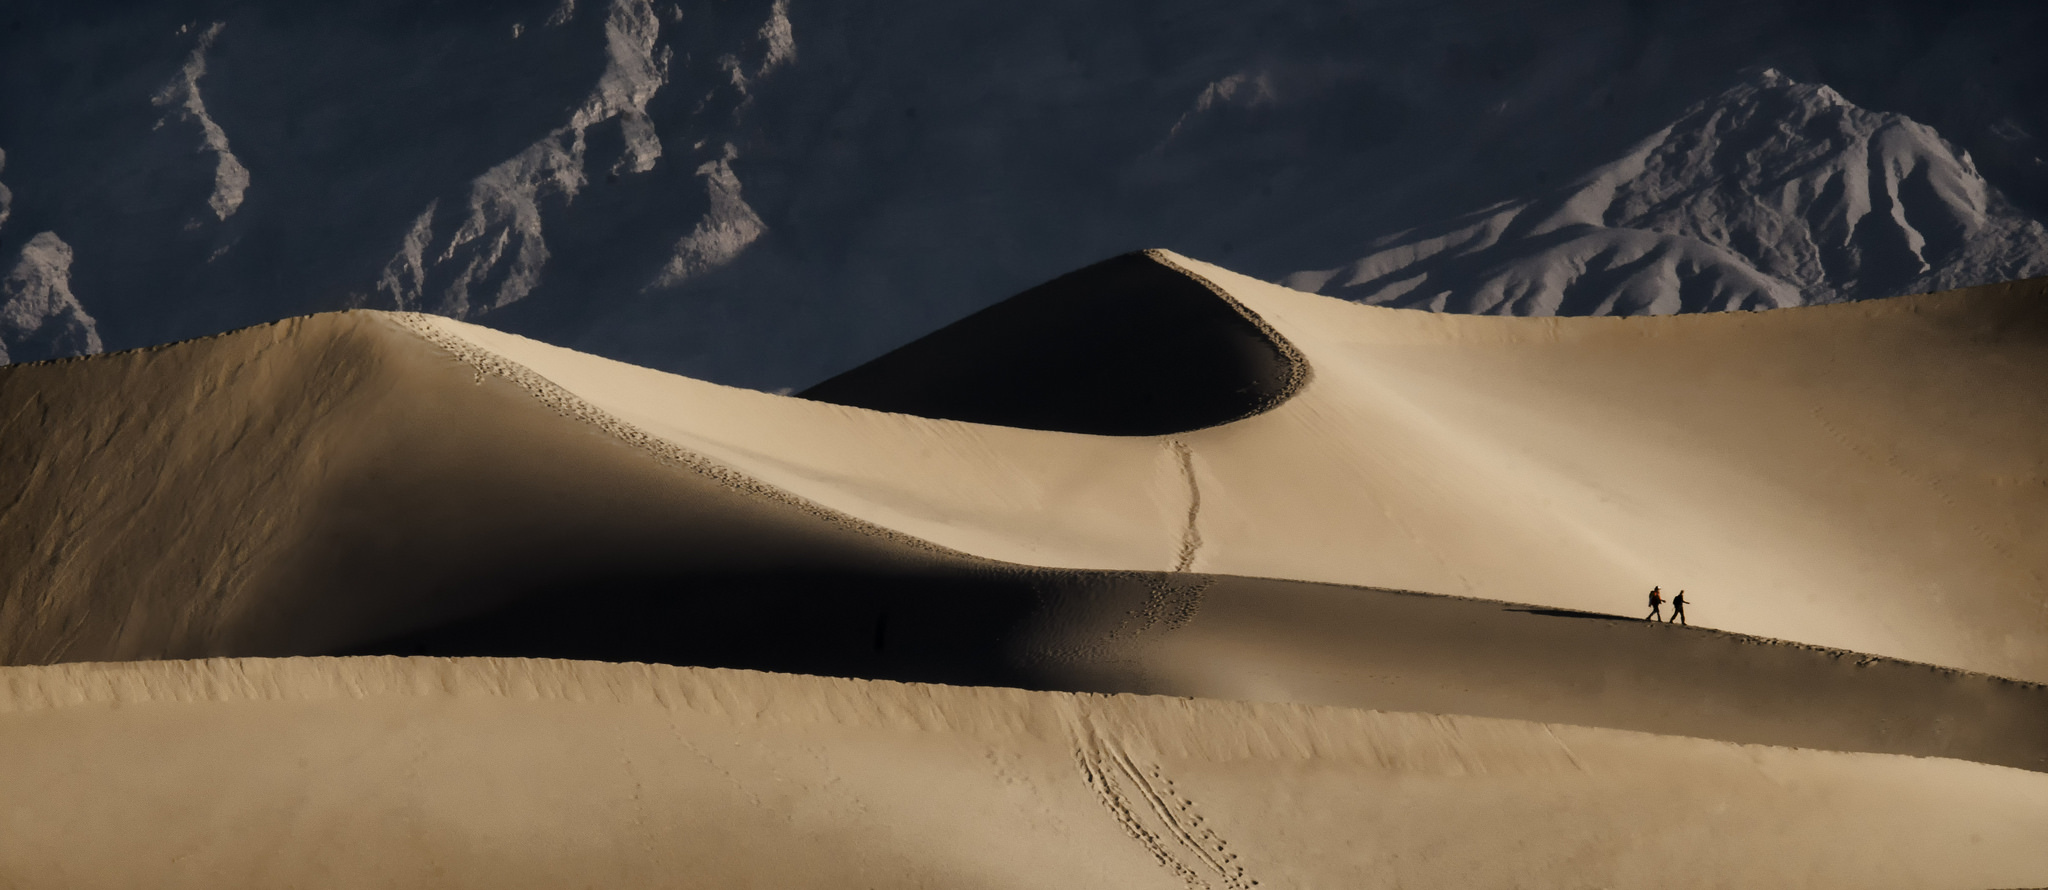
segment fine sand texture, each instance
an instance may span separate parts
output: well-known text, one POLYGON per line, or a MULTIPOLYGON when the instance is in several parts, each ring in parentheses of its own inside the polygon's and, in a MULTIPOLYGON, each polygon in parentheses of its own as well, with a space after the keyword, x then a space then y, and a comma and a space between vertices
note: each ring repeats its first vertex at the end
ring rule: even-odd
POLYGON ((824 574, 615 579, 603 587, 547 591, 478 615, 352 648, 358 654, 541 657, 723 666, 823 675, 1109 693, 1133 692, 1536 720, 1773 745, 1949 757, 2048 772, 2048 686, 1865 655, 1636 620, 1477 600, 1298 582, 1170 573, 939 571, 875 576, 824 574))
POLYGON ((2048 885, 2048 331, 2048 280, 1809 309, 1664 318, 1475 319, 1353 305, 1264 284, 1160 251, 1076 271, 792 398, 678 378, 431 316, 363 311, 313 316, 159 348, 0 369, 0 870, 0 886, 1403 887, 1559 886, 2016 887, 2048 885), (1637 620, 1650 585, 1687 590, 1693 627, 1637 620))
MULTIPOLYGON (((1627 327, 1643 320, 1453 319, 1340 304, 1210 272, 1191 277, 1177 257, 1124 256, 1004 304, 1002 331, 1071 323, 1087 302, 1152 288, 1142 304, 1168 313, 1176 300, 1222 313, 1160 328, 1146 355, 1240 355, 1243 392, 1195 408, 1221 425, 1165 436, 1092 436, 910 416, 725 388, 592 358, 442 319, 363 312, 312 317, 163 348, 0 370, 10 493, 0 545, 17 571, 0 606, 0 640, 9 663, 338 653, 548 657, 718 666, 868 678, 1098 692, 1148 692, 1562 722, 1741 742, 1951 757, 2038 770, 2048 768, 2048 687, 1971 671, 1961 655, 1933 666, 1868 655, 1615 619, 1637 591, 1616 591, 1593 613, 1583 597, 1540 597, 1543 566, 1601 567, 1601 549, 1532 557, 1530 583, 1497 588, 1535 606, 1302 581, 1371 553, 1355 546, 1305 554, 1252 518, 1304 535, 1433 506, 1422 494, 1455 495, 1475 470, 1436 454, 1428 488, 1336 507, 1314 463, 1349 454, 1353 470, 1381 468, 1401 428, 1316 429, 1334 416, 1346 344, 1300 346, 1341 327, 1484 324, 1500 331, 1627 327), (1199 570, 1261 542, 1301 558, 1276 581, 1199 570), (1266 319, 1305 307, 1337 315, 1281 333, 1266 319), (1284 489, 1298 504, 1261 503, 1284 489)), ((852 402, 883 392, 958 333, 949 329, 825 388, 852 402)), ((962 380, 1003 380, 1030 356, 960 348, 943 354, 962 380)), ((1112 382, 1147 368, 1077 348, 1062 360, 1112 382)), ((1427 544, 1477 561, 1491 550, 1444 524, 1427 544)), ((1998 309, 2031 292, 2017 287, 1938 298, 1998 309)), ((1424 331, 1437 349, 1488 358, 1503 347, 1424 331)), ((1801 637, 1790 605, 1766 622, 1782 638, 1826 641, 1830 626, 1801 637)), ((1858 608, 1932 614, 1943 601, 1872 601, 1858 608)), ((1724 621, 1725 599, 1695 592, 1694 620, 1724 621)), ((1154 417, 1128 405, 1134 424, 1189 419, 1186 398, 1154 417)), ((1806 558, 1789 543, 1734 564, 1806 558)), ((1730 317, 1736 321, 1810 318, 1833 309, 1730 317)), ((1384 576, 1400 566, 1402 539, 1386 538, 1384 576)), ((936 415, 960 397, 909 393, 936 415)), ((1055 402, 1021 407, 1049 425, 1085 425, 1045 414, 1055 402)), ((1967 577, 1981 565, 1923 565, 1967 577)), ((1146 336, 1126 313, 1123 338, 1146 336)), ((1980 527, 2011 518, 1987 508, 1980 527)), ((996 337, 969 318, 968 335, 996 337)), ((1427 448, 1393 455, 1421 463, 1427 448)))
POLYGON ((1112 261, 1025 294, 992 325, 980 314, 817 389, 849 405, 775 396, 648 371, 442 318, 361 312, 312 317, 157 349, 0 369, 0 556, 17 569, 0 581, 0 654, 7 662, 325 652, 479 611, 549 585, 644 571, 751 572, 766 566, 920 572, 933 565, 1207 573, 1425 591, 1592 612, 1628 612, 1654 583, 1687 591, 1692 620, 1712 627, 2041 682, 2048 674, 2048 307, 2042 279, 1918 297, 1763 312, 1640 318, 1461 317, 1361 306, 1283 289, 1159 251, 1112 261), (1202 418, 1216 425, 1156 435, 1096 435, 991 423, 1012 407, 1017 421, 1084 429, 1101 417, 1054 417, 1025 397, 1016 343, 1045 343, 1056 367, 1089 368, 1045 383, 1085 404, 1089 374, 1145 429, 1202 418), (1163 321, 1152 331, 1111 310, 1123 339, 1071 336, 1092 322, 1082 308, 1136 291, 1164 317, 1198 295, 1159 276, 1183 276, 1216 296, 1211 326, 1163 321), (1115 350, 1150 335, 1176 342, 1130 347, 1134 356, 1235 357, 1186 378, 1226 394, 1178 393, 1144 416, 1130 394, 1174 379, 1115 350), (974 380, 995 388, 972 422, 942 416, 973 401, 965 390, 896 392, 892 380, 974 380), (942 415, 934 419, 855 406, 867 401, 942 415))
POLYGON ((0 675, 0 771, 9 829, 0 833, 0 870, 15 886, 808 887, 1635 887, 1992 888, 2048 884, 2048 775, 1952 760, 1772 748, 1530 722, 1152 697, 1076 695, 678 668, 549 661, 354 658, 226 660, 10 668, 0 675))
MULTIPOLYGON (((809 501, 954 550, 1025 565, 1122 570, 1183 570, 1429 591, 1606 613, 1634 608, 1652 584, 1687 590, 1694 619, 1716 627, 2035 680, 2048 673, 2048 461, 2039 432, 2048 427, 2048 282, 2039 280, 1918 297, 1751 313, 1607 319, 1463 317, 1365 307, 1290 291, 1188 260, 1153 254, 1221 289, 1304 358, 1307 376, 1284 402, 1250 418, 1169 436, 1090 436, 825 407, 657 375, 453 322, 430 322, 536 372, 627 423, 809 501)), ((1036 327, 1014 319, 1003 336, 1057 340, 1076 320, 1047 312, 1036 327)), ((932 376, 972 373, 950 366, 928 368, 932 376)))

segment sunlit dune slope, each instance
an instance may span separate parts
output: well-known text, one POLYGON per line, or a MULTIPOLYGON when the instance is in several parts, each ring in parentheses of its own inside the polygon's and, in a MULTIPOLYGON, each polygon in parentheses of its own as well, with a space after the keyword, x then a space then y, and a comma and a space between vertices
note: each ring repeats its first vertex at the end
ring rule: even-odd
MULTIPOLYGON (((1719 627, 2027 678, 2048 680, 2048 363, 2048 305, 2041 280, 1889 300, 1765 312, 1612 319, 1464 317, 1372 308, 1301 294, 1167 254, 1152 255, 1217 287, 1303 358, 1306 380, 1282 403, 1250 418, 1166 436, 1102 437, 925 419, 814 405, 659 375, 443 320, 435 328, 517 361, 632 425, 819 504, 960 551, 1021 564, 1100 569, 1189 570, 1451 593, 1598 611, 1632 610, 1653 583, 1688 591, 1693 618, 1719 627)), ((1044 315, 966 334, 1055 341, 1076 319, 1044 315)), ((929 376, 976 376, 973 367, 927 367, 929 376)), ((944 349, 949 356, 976 356, 972 344, 944 349)))
POLYGON ((1312 886, 2001 887, 2040 885, 2048 874, 2048 775, 1958 761, 1770 748, 1531 722, 1211 701, 961 688, 682 668, 513 660, 282 659, 10 668, 0 672, 0 781, 11 828, 0 835, 0 872, 23 884, 75 887, 369 886, 508 887, 758 886, 1239 888, 1312 886))
MULTIPOLYGON (((441 318, 360 312, 318 316, 157 349, 0 369, 0 554, 11 567, 0 604, 0 645, 8 662, 342 651, 468 619, 552 590, 559 605, 631 582, 803 585, 804 579, 857 577, 871 590, 914 577, 930 603, 979 585, 1031 590, 1044 569, 1254 576, 1437 592, 1602 612, 1631 611, 1650 584, 1687 589, 1697 623, 2031 680, 2048 679, 2043 571, 2048 555, 2048 478, 2039 431, 2048 427, 2042 281, 1883 301, 1771 312, 1629 319, 1483 319, 1364 307, 1298 293, 1156 251, 1096 269, 1174 291, 1146 306, 1191 299, 1171 272, 1214 292, 1227 337, 1199 325, 1122 326, 1129 338, 1162 337, 1136 354, 1202 356, 1202 340, 1241 360, 1232 399, 1179 392, 1162 404, 1199 407, 1213 425, 1153 436, 1103 436, 919 417, 722 387, 620 364, 441 318)), ((1020 385, 1000 373, 1018 354, 975 341, 1066 343, 1078 307, 1126 293, 1087 270, 1061 280, 1074 291, 1027 294, 999 325, 964 323, 840 381, 932 376, 1020 385)), ((1156 367, 1049 347, 1096 374, 1103 392, 1167 385, 1156 367)), ((891 387, 842 387, 841 401, 870 402, 891 387)), ((969 387, 925 406, 973 404, 969 387)), ((1054 382, 1086 400, 1081 374, 1054 382)))
MULTIPOLYGON (((1955 757, 2039 770, 2048 765, 2048 688, 1972 674, 1632 622, 1537 614, 1496 603, 1196 573, 1047 570, 953 553, 789 495, 634 429, 539 377, 411 317, 353 313, 304 319, 172 347, 19 369, 0 375, 16 426, 39 432, 2 439, 18 471, 1 543, 10 549, 4 639, 10 663, 342 652, 535 656, 716 665, 847 676, 1098 691, 1145 691, 1569 722, 1749 742, 1955 757)), ((862 421, 888 417, 658 377, 718 406, 728 399, 862 421)), ((994 436, 1062 436, 899 418, 900 422, 994 436)), ((1075 441, 1116 447, 1138 440, 1074 437, 1075 441)))

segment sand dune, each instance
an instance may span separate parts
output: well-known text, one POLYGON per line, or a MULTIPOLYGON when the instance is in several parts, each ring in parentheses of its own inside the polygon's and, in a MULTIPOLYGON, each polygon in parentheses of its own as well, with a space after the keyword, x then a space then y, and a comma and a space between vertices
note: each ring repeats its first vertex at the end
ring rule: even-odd
POLYGON ((1949 760, 1804 751, 1515 721, 1195 700, 970 689, 681 668, 510 660, 287 659, 10 668, 0 676, 0 788, 7 788, 11 830, 0 834, 0 870, 24 885, 125 886, 901 886, 1242 888, 1304 886, 1988 887, 2038 885, 2048 873, 2048 775, 1949 760))
MULTIPOLYGON (((2036 433, 2048 420, 2039 281, 1872 303, 1761 313, 1622 320, 1449 317, 1363 307, 1289 291, 1156 252, 1091 266, 821 386, 812 395, 851 404, 784 398, 651 372, 445 319, 365 312, 317 316, 169 347, 0 370, 8 492, 0 553, 18 567, 0 604, 0 641, 8 663, 380 651, 630 659, 1099 691, 1150 690, 1553 719, 1518 695, 1450 695, 1432 703, 1383 687, 1314 692, 1303 662, 1260 684, 1200 666, 1210 650, 1281 652, 1292 646, 1182 645, 1202 633, 1246 640, 1261 621, 1304 653, 1321 628, 1400 626, 1401 600, 1240 581, 1241 576, 1453 594, 1602 614, 1628 610, 1652 582, 1689 589, 1695 619, 1728 630, 2027 680, 2048 675, 2041 638, 2047 502, 2036 433), (1214 425, 1155 435, 1104 436, 996 425, 1000 420, 1085 430, 1109 415, 1057 415, 1097 391, 1139 428, 1208 419, 1214 425), (1146 616, 1171 642, 1106 641, 1138 615, 1146 616), (1226 622, 1195 619, 1220 602, 1276 604, 1226 622), (1099 312, 1110 332, 1061 339, 1099 304, 1140 306, 1099 312), (1169 360, 1208 368, 1178 392, 1169 360), (1147 328, 1146 312, 1184 319, 1147 328), (926 418, 858 406, 920 409, 926 418)), ((1489 639, 1528 639, 1534 649, 1617 644, 1626 624, 1566 634, 1551 616, 1515 612, 1489 639)), ((1572 720, 1652 730, 1600 690, 1572 720)), ((1777 683, 1718 668, 1702 686, 1744 702, 1777 683)), ((2016 698, 2020 723, 2039 720, 2039 687, 2023 683, 1997 695, 2016 698)), ((1645 697, 1675 680, 1614 683, 1645 697)), ((2030 743, 1991 759, 2033 763, 2030 743)), ((1850 749, 1938 751, 1855 740, 1850 749)), ((1363 648, 1339 660, 1385 664, 1363 648)))
MULTIPOLYGON (((434 328, 513 360, 629 425, 813 503, 957 551, 1024 565, 1120 570, 1188 570, 1438 592, 1597 611, 1631 609, 1652 583, 1690 590, 1695 618, 1722 628, 2018 677, 2048 680, 2048 591, 2048 494, 2037 431, 2048 427, 2048 373, 2041 280, 1841 307, 1625 320, 1474 318, 1372 309, 1294 292, 1160 254, 1220 288, 1305 358, 1309 377, 1289 399, 1253 418, 1173 435, 1103 438, 829 408, 661 375, 442 320, 434 328)), ((1077 321, 1063 314, 1013 322, 1004 335, 1054 341, 1077 321)), ((970 373, 951 365, 923 369, 932 376, 970 373)))
POLYGON ((645 883, 685 867, 696 884, 918 883, 1269 886, 1315 883, 2010 886, 2043 883, 2048 724, 2043 587, 2048 503, 2038 432, 2048 420, 2043 281, 1797 311, 1642 319, 1459 318, 1343 304, 1155 251, 1077 271, 792 399, 672 377, 441 318, 365 311, 315 316, 161 348, 0 369, 0 661, 0 792, 28 821, 0 842, 0 872, 89 887, 167 872, 188 883, 645 883), (1688 589, 1698 629, 1628 619, 1650 583, 1688 589), (479 656, 457 660, 372 658, 35 664, 331 654, 479 656), (139 831, 175 812, 193 834, 139 831), (1078 696, 1066 692, 1184 694, 1205 700, 1078 696), (591 661, 684 664, 786 673, 661 668, 591 661))

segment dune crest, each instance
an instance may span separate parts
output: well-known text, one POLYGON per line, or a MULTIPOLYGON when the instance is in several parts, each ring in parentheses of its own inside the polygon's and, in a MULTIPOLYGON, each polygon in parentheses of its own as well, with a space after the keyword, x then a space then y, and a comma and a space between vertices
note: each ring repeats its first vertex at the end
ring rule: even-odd
MULTIPOLYGON (((1094 435, 1015 426, 1043 406, 991 397, 1004 426, 769 395, 639 369, 443 318, 367 311, 314 316, 151 350, 0 368, 0 565, 0 766, 13 828, 0 834, 0 874, 73 886, 427 882, 443 886, 806 884, 1177 887, 1569 885, 2026 886, 2048 874, 2048 695, 2038 622, 2048 509, 2037 431, 2048 426, 2048 281, 1781 312, 1645 319, 1460 318, 1339 303, 1162 253, 1121 260, 1221 321, 1192 340, 1250 347, 1237 402, 1197 378, 1147 421, 1211 424, 1147 435, 1094 435), (1696 629, 1618 615, 1658 582, 1687 588, 1696 629)), ((1009 385, 1024 356, 978 355, 973 323, 856 377, 847 400, 889 397, 891 373, 916 379, 949 352, 986 359, 954 393, 910 392, 898 406, 938 414, 1009 385)), ((1078 364, 1076 399, 1116 367, 1078 364)), ((1026 299, 1017 314, 1051 332, 1058 315, 1026 299)))
POLYGON ((1245 420, 1173 435, 1118 440, 831 409, 653 375, 479 328, 459 331, 643 429, 821 505, 956 551, 1023 565, 1106 570, 1182 570, 1448 593, 1593 611, 1629 610, 1653 583, 1688 588, 1716 627, 2035 680, 2048 679, 2048 631, 2035 622, 2045 595, 2033 579, 2048 569, 2048 502, 2029 481, 2041 478, 2035 432, 2048 424, 2048 350, 2040 280, 1847 306, 1620 321, 1451 317, 1359 306, 1294 292, 1191 260, 1174 260, 1231 295, 1303 355, 1315 374, 1289 399, 1245 420))
POLYGON ((1442 593, 1592 612, 1629 611, 1652 583, 1689 589, 1696 620, 1719 628, 2035 681, 2048 678, 2048 629, 2039 625, 2048 520, 2037 434, 2048 418, 2048 329, 2040 280, 1865 304, 1653 319, 1479 319, 1364 307, 1287 290, 1163 252, 1124 260, 1148 276, 1181 268, 1230 298, 1194 302, 1223 319, 1224 340, 1268 329, 1261 355, 1298 353, 1302 365, 1254 364, 1264 380, 1294 379, 1292 395, 1242 419, 1154 436, 1095 436, 913 416, 734 389, 624 365, 444 318, 366 313, 320 316, 164 348, 0 371, 7 513, 0 544, 19 571, 0 601, 0 637, 8 662, 335 651, 485 613, 532 594, 629 578, 733 577, 763 571, 1000 587, 1045 570, 1245 576, 1442 593))
POLYGON ((1146 251, 1103 261, 1015 296, 797 394, 812 400, 924 417, 1064 432, 1133 436, 1167 435, 1241 420, 1279 404, 1306 384, 1310 367, 1294 347, 1227 294, 1159 251, 1146 251))

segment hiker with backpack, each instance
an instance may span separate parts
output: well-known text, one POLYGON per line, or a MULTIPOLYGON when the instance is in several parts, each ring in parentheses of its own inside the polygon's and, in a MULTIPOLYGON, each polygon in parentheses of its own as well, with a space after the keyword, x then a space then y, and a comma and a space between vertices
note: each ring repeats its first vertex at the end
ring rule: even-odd
POLYGON ((1650 611, 1644 620, 1661 620, 1661 607, 1664 600, 1661 594, 1661 587, 1653 587, 1648 596, 1650 611))

